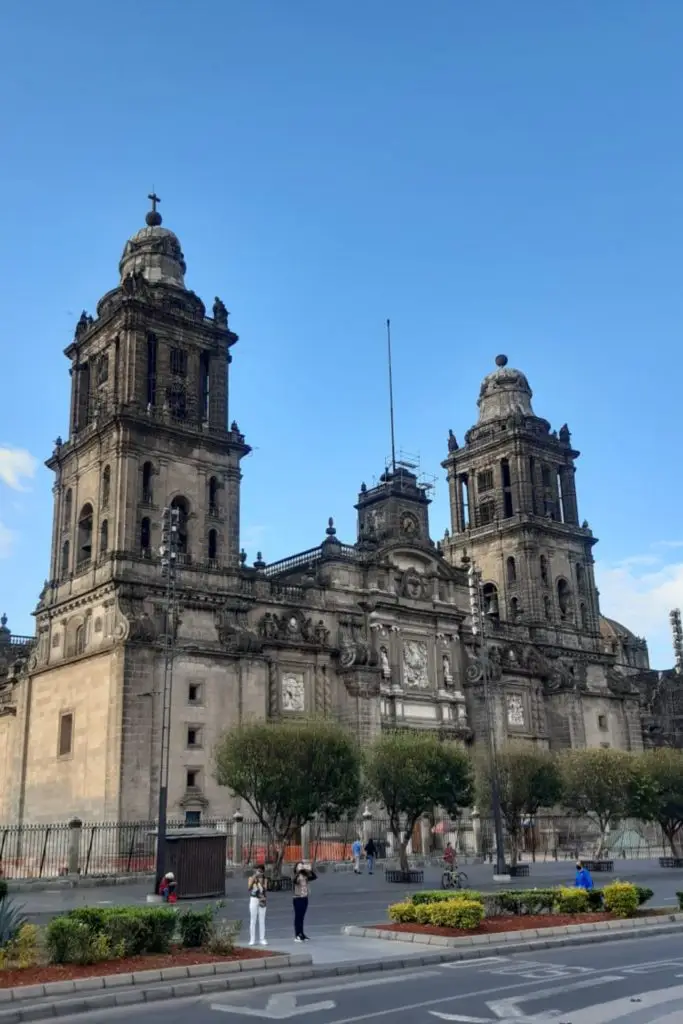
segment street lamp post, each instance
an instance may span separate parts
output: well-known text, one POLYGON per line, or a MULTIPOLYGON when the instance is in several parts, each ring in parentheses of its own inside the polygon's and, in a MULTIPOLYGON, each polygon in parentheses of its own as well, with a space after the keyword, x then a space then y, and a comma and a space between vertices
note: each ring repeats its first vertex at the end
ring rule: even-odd
POLYGON ((159 786, 157 848, 156 853, 156 893, 165 873, 165 845, 167 814, 170 747, 173 664, 175 649, 175 592, 179 521, 180 513, 177 508, 168 507, 163 509, 162 520, 162 541, 159 551, 161 558, 162 576, 166 579, 165 606, 164 676, 162 698, 162 717, 159 786))
POLYGON ((485 634, 485 616, 482 604, 481 579, 480 574, 470 561, 468 568, 468 584, 473 633, 479 649, 475 654, 474 677, 482 682, 483 688, 487 733, 491 771, 491 787, 492 809, 496 842, 496 868, 495 877, 508 878, 508 873, 505 858, 504 835, 500 799, 500 783, 498 766, 495 718, 495 709, 492 705, 490 687, 491 681, 491 666, 485 634))

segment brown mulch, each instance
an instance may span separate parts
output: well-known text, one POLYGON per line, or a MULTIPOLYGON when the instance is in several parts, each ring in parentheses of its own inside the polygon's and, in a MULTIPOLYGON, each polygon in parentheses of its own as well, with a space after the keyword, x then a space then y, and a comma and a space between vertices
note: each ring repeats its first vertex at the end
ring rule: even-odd
POLYGON ((169 954, 147 954, 84 966, 72 964, 35 966, 28 968, 16 968, 0 970, 0 988, 39 984, 118 974, 210 963, 227 962, 267 957, 279 954, 269 950, 241 948, 240 946, 231 956, 220 956, 199 950, 173 949, 169 954))
POLYGON ((514 931, 519 931, 614 920, 613 916, 604 912, 576 914, 576 915, 553 914, 488 917, 476 929, 457 929, 413 923, 392 923, 369 926, 378 930, 455 937, 464 937, 514 931))

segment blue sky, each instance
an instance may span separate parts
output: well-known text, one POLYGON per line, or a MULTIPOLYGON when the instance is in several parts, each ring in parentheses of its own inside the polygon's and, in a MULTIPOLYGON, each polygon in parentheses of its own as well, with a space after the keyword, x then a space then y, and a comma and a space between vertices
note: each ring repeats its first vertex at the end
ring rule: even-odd
POLYGON ((233 354, 231 409, 255 450, 243 466, 243 539, 252 560, 260 548, 268 561, 319 543, 331 514, 343 539, 355 539, 354 502, 359 485, 381 473, 389 449, 383 320, 393 319, 398 443, 438 478, 431 531, 438 538, 449 521, 441 465, 449 427, 460 437, 475 419, 478 385, 500 351, 531 378, 536 412, 570 428, 581 456, 577 478, 581 511, 601 539, 597 552, 603 609, 649 637, 655 667, 671 664, 667 611, 683 600, 682 475, 680 471, 680 333, 683 320, 683 64, 683 6, 679 0, 537 0, 321 2, 317 0, 90 2, 39 2, 6 10, 0 46, 2 202, 0 206, 0 382, 0 602, 16 632, 32 632, 31 612, 49 566, 52 480, 42 463, 58 434, 67 434, 69 379, 65 348, 78 316, 116 283, 119 256, 126 238, 142 225, 151 185, 160 193, 165 224, 178 232, 188 264, 187 283, 207 300, 222 296, 241 339, 233 354))

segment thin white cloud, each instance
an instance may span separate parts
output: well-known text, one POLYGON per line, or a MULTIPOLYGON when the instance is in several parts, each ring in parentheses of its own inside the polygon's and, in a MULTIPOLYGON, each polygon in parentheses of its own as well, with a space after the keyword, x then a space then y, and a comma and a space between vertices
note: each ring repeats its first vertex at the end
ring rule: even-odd
MULTIPOLYGON (((630 557, 614 564, 596 563, 596 578, 600 593, 601 613, 620 622, 638 635, 644 636, 648 640, 651 667, 660 669, 672 666, 674 661, 669 618, 670 611, 675 608, 683 608, 683 561, 667 562, 661 557, 652 561, 650 555, 630 557)), ((678 544, 670 542, 664 546, 675 549, 678 544)))
POLYGON ((0 521, 0 558, 8 558, 12 553, 15 534, 0 521))
POLYGON ((20 491, 26 489, 23 485, 24 480, 33 478, 37 465, 37 460, 27 450, 5 446, 0 446, 0 480, 12 489, 20 491))

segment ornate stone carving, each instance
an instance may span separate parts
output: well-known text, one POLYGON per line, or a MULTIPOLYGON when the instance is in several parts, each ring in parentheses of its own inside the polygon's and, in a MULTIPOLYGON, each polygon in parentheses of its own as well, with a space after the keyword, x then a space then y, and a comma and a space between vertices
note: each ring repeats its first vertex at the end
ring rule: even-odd
POLYGON ((413 599, 419 599, 423 596, 424 588, 424 584, 422 579, 414 569, 409 569, 403 575, 401 583, 401 592, 406 596, 413 599))
POLYGON ((391 669, 387 649, 384 647, 380 647, 380 656, 381 674, 384 679, 391 679, 391 669))
POLYGON ((453 677, 451 669, 450 659, 448 655, 444 654, 442 658, 443 679, 445 687, 451 687, 453 684, 453 677))
POLYGON ((509 694, 506 698, 506 709, 508 725, 517 728, 522 728, 526 725, 526 720, 523 697, 518 694, 509 694))
POLYGON ((624 697, 633 697, 637 698, 641 695, 638 688, 629 677, 622 674, 613 669, 608 669, 607 674, 607 685, 610 691, 617 696, 624 697))
POLYGON ((216 297, 213 306, 213 319, 217 326, 223 327, 227 327, 228 323, 228 311, 225 305, 220 298, 216 297))
POLYGON ((256 654, 262 650, 262 641, 260 636, 248 623, 246 607, 238 604, 233 606, 227 605, 218 612, 217 619, 217 630, 219 642, 227 651, 247 654, 251 653, 256 654))
POLYGON ((405 685, 412 688, 425 689, 429 687, 428 663, 428 652, 427 645, 424 641, 414 640, 405 640, 403 644, 403 677, 405 685))
POLYGON ((272 642, 297 644, 302 643, 312 644, 322 647, 327 646, 329 639, 329 632, 321 618, 314 626, 311 618, 307 618, 299 611, 292 611, 279 615, 273 612, 265 612, 258 625, 258 633, 261 638, 272 642))
POLYGON ((303 712, 305 709, 305 689, 304 678, 302 674, 292 672, 288 672, 282 675, 281 684, 281 690, 282 708, 284 712, 303 712))

